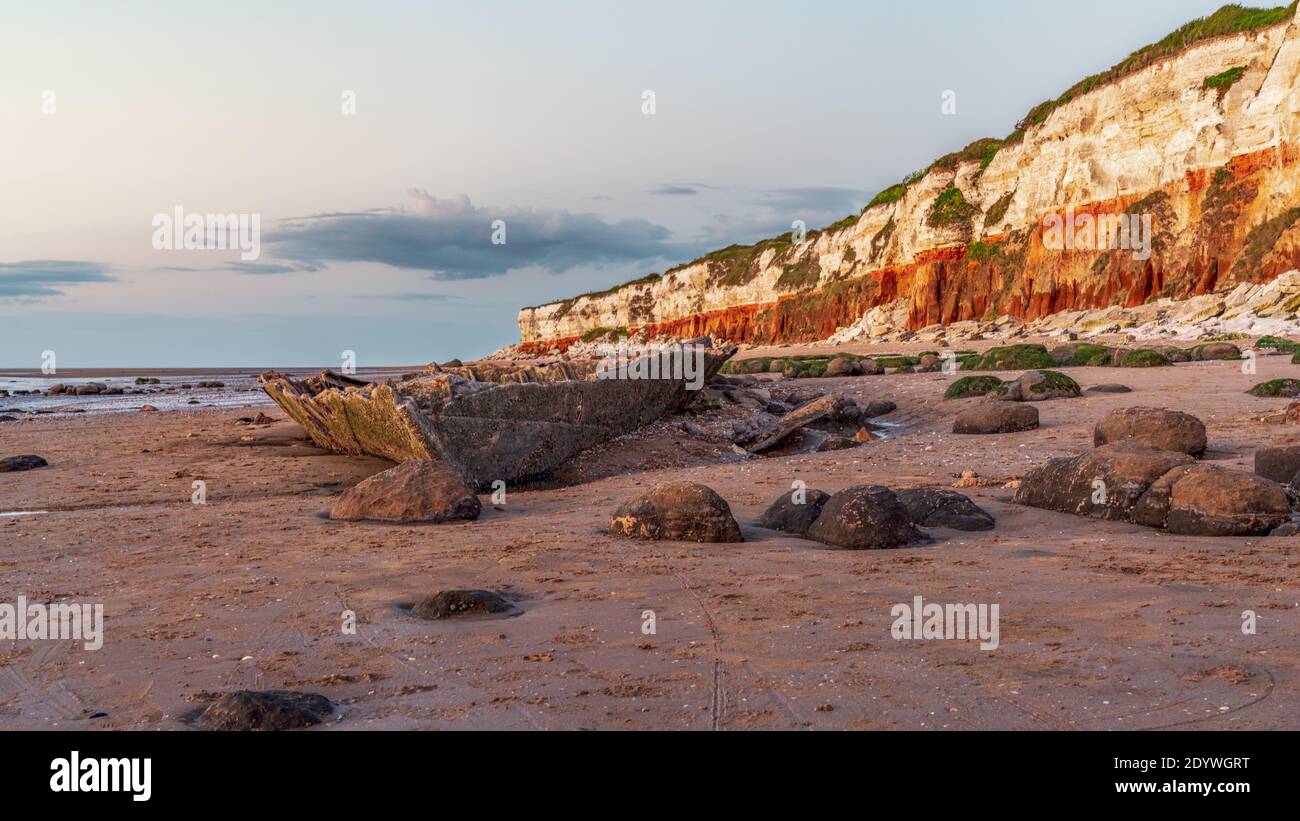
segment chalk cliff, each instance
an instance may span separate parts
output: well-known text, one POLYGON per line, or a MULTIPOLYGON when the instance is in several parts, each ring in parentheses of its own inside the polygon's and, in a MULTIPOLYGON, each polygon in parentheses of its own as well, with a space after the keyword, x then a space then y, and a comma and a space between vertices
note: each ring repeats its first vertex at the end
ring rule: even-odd
POLYGON ((1007 314, 1030 321, 1065 310, 1139 305, 1161 297, 1183 298, 1230 290, 1242 283, 1263 283, 1300 266, 1300 83, 1300 27, 1294 5, 1272 10, 1223 9, 1032 111, 1005 140, 984 140, 939 160, 920 176, 887 190, 860 214, 796 241, 791 235, 715 252, 686 265, 611 290, 521 310, 518 318, 524 350, 562 349, 582 335, 603 328, 687 336, 704 334, 750 344, 823 340, 870 311, 912 329, 1007 314), (1068 213, 1151 216, 1152 254, 1144 260, 1124 249, 1055 249, 1045 242, 1045 220, 1068 213))

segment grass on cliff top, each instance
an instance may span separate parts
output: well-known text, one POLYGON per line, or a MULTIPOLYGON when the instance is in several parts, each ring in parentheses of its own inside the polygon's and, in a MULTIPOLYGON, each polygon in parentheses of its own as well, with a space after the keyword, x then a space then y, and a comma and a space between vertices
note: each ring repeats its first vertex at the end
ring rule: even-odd
POLYGON ((1073 86, 1056 99, 1043 102, 1033 108, 1017 125, 1007 142, 1019 141, 1029 127, 1043 124, 1057 108, 1091 91, 1129 76, 1165 58, 1179 53, 1200 42, 1218 37, 1267 28, 1287 22, 1295 16, 1296 6, 1294 2, 1286 6, 1265 9, 1244 7, 1236 4, 1225 5, 1209 16, 1191 21, 1157 42, 1141 48, 1108 70, 1088 77, 1073 86))

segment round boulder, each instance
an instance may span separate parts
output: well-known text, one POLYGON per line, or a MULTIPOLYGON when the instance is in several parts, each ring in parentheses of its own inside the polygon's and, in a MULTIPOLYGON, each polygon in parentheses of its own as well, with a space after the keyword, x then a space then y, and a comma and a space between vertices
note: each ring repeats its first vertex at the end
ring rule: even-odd
POLYGON ((645 494, 624 503, 613 514, 610 527, 611 535, 640 539, 709 543, 731 543, 743 541, 743 537, 726 501, 710 488, 698 483, 679 482, 658 484, 645 494))
POLYGON ((1290 505, 1282 486, 1258 476, 1207 465, 1196 465, 1180 475, 1172 484, 1166 526, 1169 532, 1181 535, 1208 536, 1241 536, 1264 535, 1290 520, 1290 505))
POLYGON ((231 731, 269 731, 301 728, 318 724, 335 713, 335 705, 327 698, 319 694, 272 690, 274 691, 239 691, 225 695, 205 709, 197 718, 196 723, 204 729, 231 731))
POLYGON ((426 597, 412 607, 412 613, 422 619, 437 620, 450 618, 481 617, 509 613, 515 609, 513 603, 503 595, 495 591, 479 589, 458 589, 439 592, 426 597))
POLYGON ((0 473, 26 471, 48 466, 47 461, 41 457, 34 455, 21 455, 9 457, 0 458, 0 473))
POLYGON ((894 493, 884 486, 864 486, 850 488, 832 496, 824 505, 821 513, 806 532, 808 538, 830 545, 853 550, 901 548, 927 540, 927 536, 914 526, 906 508, 894 493))
POLYGON ((1030 405, 997 401, 981 403, 966 409, 959 413, 954 421, 953 434, 994 434, 1016 432, 1033 429, 1039 427, 1039 414, 1038 409, 1030 405))
POLYGON ((993 529, 995 522, 994 518, 966 496, 955 491, 943 489, 917 488, 898 491, 897 495, 915 524, 925 527, 944 527, 964 531, 980 531, 993 529))
POLYGON ((1282 446, 1256 449, 1254 463, 1254 473, 1278 483, 1285 484, 1290 482, 1300 470, 1300 446, 1282 446))
POLYGON ((1070 377, 1055 371, 1047 370, 1031 370, 1005 385, 1006 390, 1004 398, 1011 401, 1039 401, 1063 398, 1075 398, 1081 395, 1080 385, 1070 377))
POLYGON ((802 537, 806 535, 809 528, 820 515, 825 503, 831 498, 830 494, 820 490, 809 489, 801 491, 796 490, 783 494, 772 503, 759 519, 758 524, 763 527, 802 537))
POLYGON ((1200 456, 1205 452, 1207 445, 1206 428, 1200 420, 1188 414, 1161 408, 1143 407, 1129 407, 1110 412, 1097 423, 1094 429, 1094 447, 1122 441, 1132 441, 1150 447, 1200 456))
POLYGON ((460 475, 440 462, 425 460, 406 462, 368 478, 343 493, 334 504, 330 516, 334 520, 403 523, 438 523, 460 519, 477 519, 481 509, 479 500, 460 475))
POLYGON ((1212 342, 1192 347, 1188 352, 1191 359, 1196 361, 1219 360, 1235 360, 1241 358, 1241 351, 1237 346, 1226 342, 1212 342))
POLYGON ((855 375, 856 369, 854 360, 843 357, 834 357, 827 363, 824 375, 826 377, 843 377, 855 375))

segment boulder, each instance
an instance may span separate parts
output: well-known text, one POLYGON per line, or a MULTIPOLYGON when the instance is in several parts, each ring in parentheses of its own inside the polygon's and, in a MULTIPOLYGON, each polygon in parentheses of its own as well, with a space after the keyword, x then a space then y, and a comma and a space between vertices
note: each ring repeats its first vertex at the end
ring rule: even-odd
POLYGON ((1003 380, 995 376, 989 375, 974 375, 958 378, 946 390, 944 396, 945 400, 987 396, 991 394, 1004 395, 1007 389, 1003 380))
POLYGON ((795 500, 798 491, 785 492, 771 504, 758 520, 758 524, 762 527, 802 537, 806 536, 808 529, 819 516, 826 502, 831 498, 830 494, 820 490, 809 489, 803 491, 799 501, 795 500))
POLYGON ((227 694, 206 708, 196 719, 196 723, 204 729, 230 731, 266 731, 294 729, 315 725, 334 714, 335 706, 330 700, 320 694, 285 691, 245 691, 227 694))
POLYGON ((870 419, 889 414, 896 410, 897 406, 894 402, 887 400, 869 400, 866 404, 861 406, 863 419, 870 419))
POLYGON ((1226 342, 1212 342, 1194 346, 1187 352, 1190 358, 1195 361, 1220 360, 1233 360, 1241 358, 1241 351, 1237 346, 1226 342))
POLYGON ((480 617, 510 613, 516 609, 510 599, 495 591, 479 589, 456 589, 439 592, 426 597, 412 607, 412 613, 421 619, 436 620, 452 618, 480 617))
POLYGON ((48 466, 47 460, 35 455, 19 455, 4 458, 0 458, 0 473, 26 471, 48 466))
POLYGON ((1173 534, 1204 536, 1234 536, 1265 535, 1290 519, 1290 507, 1286 493, 1278 484, 1262 477, 1209 465, 1193 464, 1174 468, 1156 481, 1133 508, 1132 521, 1146 526, 1163 527, 1173 534))
POLYGON ((630 538, 682 542, 732 543, 743 541, 743 537, 727 503, 711 488, 698 483, 677 482, 659 484, 643 495, 625 502, 613 514, 610 526, 611 534, 630 538))
POLYGON ((863 440, 839 434, 830 434, 817 444, 815 451, 819 453, 840 450, 849 449, 861 446, 863 440))
POLYGON ((1250 395, 1263 398, 1295 398, 1300 397, 1300 380, 1292 378, 1280 378, 1257 384, 1247 391, 1250 395))
POLYGON ((975 365, 974 370, 1023 370, 1037 368, 1051 368, 1057 364, 1044 346, 1039 344, 1019 344, 1015 345, 989 348, 975 365))
POLYGON ((1300 470, 1300 445, 1261 448, 1256 450, 1254 460, 1254 473, 1278 483, 1285 484, 1290 482, 1300 470))
POLYGON ((1029 405, 996 401, 990 401, 977 404, 960 412, 954 421, 953 434, 992 434, 1016 432, 1037 428, 1039 424, 1039 414, 1037 408, 1029 405))
POLYGON ((1039 401, 1062 398, 1075 398, 1081 396, 1080 386, 1071 378, 1058 372, 1049 370, 1032 370, 1005 384, 1004 398, 1011 401, 1039 401))
POLYGON ((330 514, 332 519, 350 521, 374 521, 400 523, 439 523, 453 520, 476 519, 481 509, 479 500, 458 473, 442 463, 428 460, 406 462, 368 478, 343 493, 334 504, 330 514))
POLYGON ((1151 349, 1137 349, 1125 352, 1118 363, 1119 367, 1132 368, 1167 367, 1174 365, 1171 360, 1159 352, 1151 349))
POLYGON ((885 487, 864 485, 852 487, 834 495, 823 505, 821 513, 808 529, 806 537, 826 544, 852 550, 901 548, 927 540, 927 536, 914 526, 906 508, 894 493, 885 487))
POLYGON ((1112 383, 1105 383, 1086 388, 1084 392, 1093 393, 1117 394, 1130 393, 1132 389, 1122 384, 1112 383))
POLYGON ((915 524, 925 527, 946 527, 963 531, 980 531, 992 529, 995 525, 993 517, 964 495, 951 490, 922 488, 897 491, 896 495, 902 503, 915 524))
POLYGON ((824 374, 825 377, 842 377, 854 375, 857 369, 853 360, 843 357, 834 357, 827 364, 824 374))
POLYGON ((1114 520, 1128 520, 1134 507, 1156 480, 1175 468, 1193 463, 1193 459, 1185 454, 1149 447, 1129 440, 1101 446, 1078 456, 1055 458, 1031 470, 1023 477, 1014 497, 1017 503, 1048 510, 1114 520))
POLYGON ((858 372, 863 375, 879 375, 883 374, 885 369, 874 359, 870 358, 865 358, 858 361, 858 372))
POLYGON ((1161 408, 1143 407, 1130 407, 1113 411, 1104 416, 1094 427, 1094 445, 1099 446, 1121 441, 1131 441, 1151 447, 1199 456, 1205 452, 1207 445, 1206 428, 1200 420, 1188 414, 1161 408))

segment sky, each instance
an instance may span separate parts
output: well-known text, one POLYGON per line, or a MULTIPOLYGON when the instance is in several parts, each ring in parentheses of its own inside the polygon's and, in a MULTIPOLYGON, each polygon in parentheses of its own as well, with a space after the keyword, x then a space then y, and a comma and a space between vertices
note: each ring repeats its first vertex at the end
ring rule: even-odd
POLYGON ((763 0, 475 2, 190 2, 0 1, 0 367, 40 368, 43 351, 55 351, 59 367, 277 367, 334 365, 350 350, 361 368, 477 357, 518 340, 517 309, 600 289, 684 262, 715 248, 786 232, 797 219, 816 229, 857 211, 878 191, 981 136, 1005 136, 1029 108, 1221 4, 1212 0, 1098 0, 1076 7, 1030 0, 763 0), (167 248, 165 221, 180 215, 233 214, 259 220, 257 258, 236 249, 167 248), (945 92, 955 94, 956 114, 942 111, 945 92))

